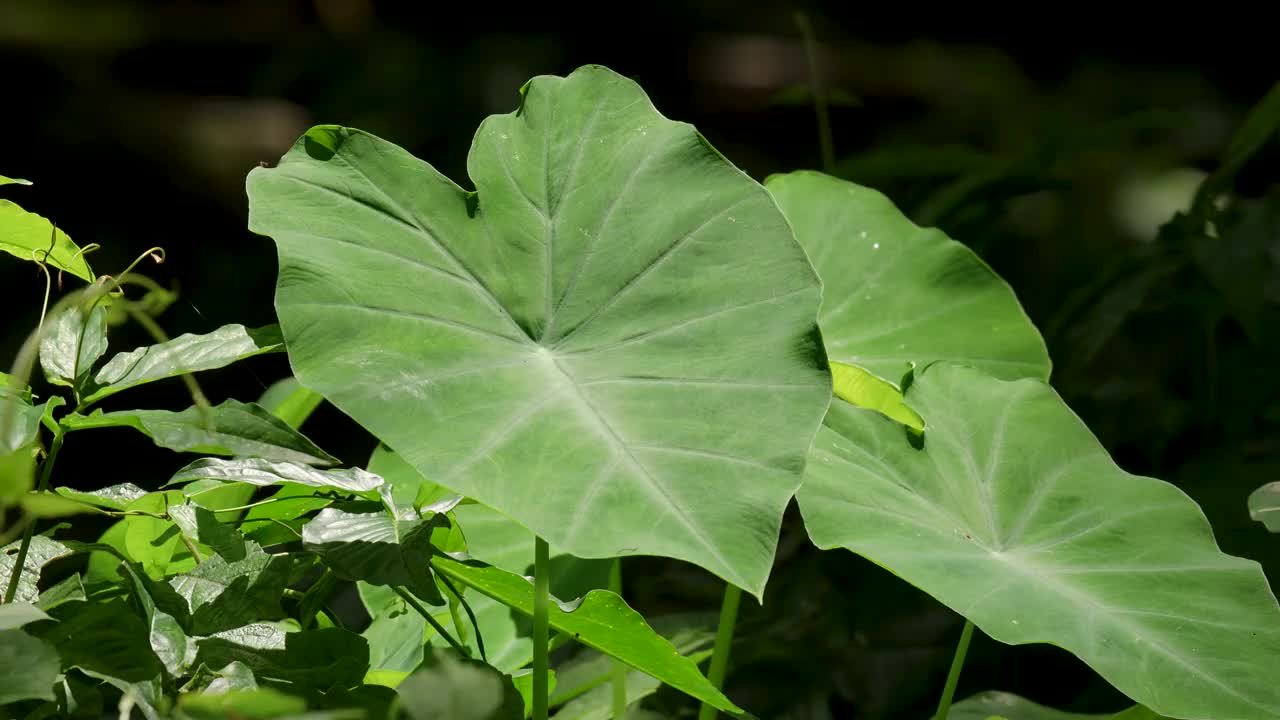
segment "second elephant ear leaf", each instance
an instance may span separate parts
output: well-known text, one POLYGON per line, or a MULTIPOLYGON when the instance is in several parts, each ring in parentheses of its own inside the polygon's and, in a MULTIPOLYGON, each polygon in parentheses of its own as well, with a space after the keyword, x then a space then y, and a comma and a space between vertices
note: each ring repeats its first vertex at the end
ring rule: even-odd
POLYGON ((961 362, 1003 379, 1029 377, 1048 379, 1051 366, 1044 340, 1019 303, 1011 287, 971 250, 937 229, 917 227, 886 196, 875 190, 810 170, 768 177, 766 182, 822 279, 825 293, 819 320, 830 360, 860 368, 901 389, 901 379, 913 369, 941 360, 961 362))
POLYGON ((662 117, 637 84, 603 67, 587 66, 564 77, 536 77, 523 87, 518 111, 485 119, 475 137, 467 164, 476 191, 467 191, 404 149, 360 130, 330 126, 314 127, 272 168, 255 168, 247 178, 251 229, 275 240, 280 264, 275 305, 297 378, 368 429, 425 477, 496 509, 575 557, 661 555, 695 563, 760 597, 772 564, 784 509, 800 482, 809 445, 830 401, 831 380, 816 321, 822 287, 770 193, 715 151, 692 126, 662 117))
POLYGON ((1052 643, 1072 652, 1133 700, 1169 717, 1249 720, 1280 717, 1280 687, 1274 681, 1275 658, 1280 657, 1280 610, 1258 563, 1221 553, 1205 515, 1189 497, 1169 482, 1125 473, 1046 382, 1030 378, 1007 382, 964 366, 936 362, 918 375, 906 393, 905 402, 929 422, 922 444, 911 443, 898 425, 879 414, 844 403, 834 404, 817 439, 798 500, 809 535, 820 549, 846 548, 888 569, 966 617, 994 639, 1009 644, 1052 643))

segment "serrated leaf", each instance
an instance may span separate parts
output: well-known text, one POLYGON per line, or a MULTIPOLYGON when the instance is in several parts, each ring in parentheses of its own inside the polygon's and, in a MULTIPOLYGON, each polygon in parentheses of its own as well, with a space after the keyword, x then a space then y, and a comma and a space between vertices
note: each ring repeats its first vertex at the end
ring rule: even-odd
POLYGON ((39 361, 47 380, 55 384, 78 387, 88 376, 94 364, 107 350, 107 298, 97 298, 88 306, 79 304, 69 307, 50 318, 39 345, 39 361))
POLYGON ((1269 532, 1280 533, 1280 481, 1264 484, 1251 493, 1248 499, 1250 518, 1263 524, 1269 532))
POLYGON ((202 458, 181 469, 170 479, 169 484, 173 484, 205 479, 246 483, 257 486, 265 486, 289 483, 361 493, 375 491, 384 483, 383 478, 360 468, 329 470, 318 469, 298 462, 273 461, 260 458, 202 458))
POLYGON ((478 661, 458 657, 454 652, 435 649, 427 666, 404 679, 397 688, 402 710, 412 720, 522 720, 524 703, 509 677, 478 661))
POLYGON ((182 452, 258 457, 270 460, 289 461, 319 465, 336 465, 338 460, 321 449, 304 436, 256 404, 229 399, 210 408, 208 418, 197 405, 180 412, 160 410, 126 410, 107 413, 97 410, 88 415, 71 414, 62 420, 69 430, 109 427, 131 427, 151 437, 158 446, 182 452))
POLYGON ((349 580, 362 580, 371 584, 410 587, 419 598, 433 605, 440 605, 445 602, 435 585, 428 563, 431 533, 446 521, 444 515, 434 515, 428 518, 405 520, 395 518, 389 513, 352 513, 329 508, 320 511, 302 530, 304 547, 318 554, 338 577, 349 580))
POLYGON ((344 630, 333 628, 285 633, 285 646, 283 650, 259 648, 243 645, 220 637, 200 639, 197 661, 211 667, 223 667, 229 663, 238 661, 249 667, 259 680, 275 680, 328 691, 332 686, 353 687, 359 684, 369 664, 368 644, 359 636, 344 630))
POLYGON ((897 387, 908 370, 939 360, 961 361, 1001 378, 1048 378, 1051 365, 1043 339, 1019 304, 1013 290, 972 251, 937 230, 917 227, 886 196, 874 190, 810 170, 768 177, 766 185, 786 215, 822 279, 825 291, 819 321, 829 359, 862 368, 897 387))
POLYGON ((20 628, 24 625, 42 620, 51 619, 46 613, 31 603, 14 601, 10 603, 0 604, 0 631, 6 631, 20 628))
POLYGON ((44 217, 25 210, 14 203, 6 200, 0 200, 0 250, 27 261, 35 260, 46 263, 53 269, 66 271, 88 282, 93 282, 95 276, 79 247, 60 229, 55 232, 53 225, 44 217))
POLYGON ((286 555, 268 555, 254 543, 249 543, 244 558, 233 563, 221 556, 210 557, 185 574, 170 579, 169 583, 187 603, 191 614, 188 629, 191 635, 203 636, 244 626, 252 622, 284 618, 279 601, 289 580, 292 561, 286 555))
POLYGON ((478 191, 471 194, 401 148, 356 129, 328 126, 312 128, 274 168, 256 168, 247 177, 251 230, 274 238, 281 260, 275 301, 294 372, 303 384, 321 393, 435 482, 497 509, 574 556, 662 555, 694 562, 759 596, 771 569, 783 511, 798 484, 806 451, 831 395, 815 320, 821 289, 811 266, 769 194, 715 151, 691 126, 662 118, 635 82, 594 65, 563 78, 538 76, 523 88, 519 112, 487 118, 477 133, 467 165, 478 191), (735 487, 735 502, 723 502, 723 486, 735 487), (740 422, 745 407, 754 408, 752 423, 740 422))
POLYGON ((87 405, 131 387, 192 372, 216 369, 253 356, 284 350, 278 326, 272 325, 252 329, 232 323, 207 334, 185 334, 164 342, 117 354, 94 375, 92 389, 82 401, 82 405, 87 405))
MULTIPOLYGON (((35 603, 38 597, 38 584, 41 570, 45 565, 53 560, 71 553, 71 549, 62 543, 41 535, 34 535, 31 540, 19 580, 14 600, 18 602, 35 603)), ((0 550, 0 594, 8 587, 12 575, 21 541, 14 541, 0 550)))
POLYGON ((811 538, 819 548, 847 548, 887 568, 967 617, 991 637, 1008 644, 1051 642, 1075 654, 1123 693, 1158 712, 1181 718, 1260 719, 1280 715, 1280 691, 1269 668, 1280 655, 1280 609, 1257 563, 1220 553, 1203 513, 1180 489, 1168 483, 1123 472, 1049 385, 1037 380, 1002 381, 970 368, 935 363, 914 379, 905 401, 929 423, 922 448, 912 444, 897 425, 874 413, 835 402, 818 439, 798 501, 811 538))
MULTIPOLYGON (((674 688, 730 714, 740 715, 744 712, 708 682, 694 663, 681 655, 670 642, 653 631, 643 618, 612 592, 595 590, 571 604, 554 601, 549 613, 550 626, 573 637, 578 642, 598 650, 658 679, 674 688)), ((462 561, 443 555, 435 555, 430 562, 437 571, 528 616, 532 617, 534 592, 533 585, 527 578, 473 561, 462 561)))
POLYGON ((56 700, 53 688, 61 667, 58 654, 49 643, 16 629, 0 630, 0 679, 0 705, 25 700, 56 700))

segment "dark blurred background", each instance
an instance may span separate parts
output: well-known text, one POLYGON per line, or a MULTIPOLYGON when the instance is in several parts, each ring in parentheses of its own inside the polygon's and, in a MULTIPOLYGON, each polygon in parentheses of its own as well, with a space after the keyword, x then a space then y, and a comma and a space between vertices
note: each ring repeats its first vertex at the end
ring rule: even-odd
MULTIPOLYGON (((1215 218, 1214 232, 1180 217, 1252 106, 1280 79, 1271 29, 1257 18, 1216 7, 1068 14, 1017 9, 978 17, 971 9, 877 8, 838 2, 748 5, 710 0, 654 5, 510 6, 327 0, 196 2, 0 0, 1 174, 34 180, 32 188, 5 187, 2 195, 57 222, 78 244, 101 243, 90 260, 97 273, 117 273, 150 246, 164 246, 168 261, 144 272, 181 296, 159 319, 169 335, 272 322, 275 255, 270 240, 247 233, 244 175, 259 162, 275 162, 299 134, 316 122, 354 125, 403 145, 464 185, 469 140, 483 116, 514 110, 519 86, 535 74, 565 74, 585 63, 602 63, 639 81, 664 115, 696 124, 713 145, 753 176, 824 166, 811 89, 815 71, 829 97, 834 173, 888 192, 917 223, 941 227, 972 248, 1009 281, 1050 344, 1055 386, 1127 470, 1172 480, 1203 505, 1224 550, 1261 561, 1275 585, 1280 569, 1280 540, 1248 517, 1245 497, 1280 471, 1280 322, 1280 144, 1274 136, 1228 181, 1234 204, 1215 218), (807 45, 796 13, 806 16, 814 39, 807 45)), ((960 618, 891 575, 847 553, 819 553, 811 547, 792 507, 765 607, 745 606, 727 692, 763 718, 927 718, 941 688, 960 627, 960 618)), ((1067 710, 1102 711, 1124 708, 1125 700, 1070 655, 1050 646, 1005 647, 978 637, 961 681, 959 697, 984 689, 1010 690, 1067 710)), ((58 482, 87 488, 128 481, 153 489, 189 459, 153 448, 142 436, 123 428, 79 435, 58 465, 58 482)), ((655 559, 636 559, 627 563, 627 598, 645 613, 716 609, 722 585, 695 568, 655 559)), ((44 279, 30 265, 2 256, 0 286, 6 312, 0 358, 7 367, 38 318, 44 279)), ((289 369, 276 354, 199 377, 210 400, 252 399, 289 369)), ((325 405, 304 429, 320 444, 349 463, 365 463, 374 441, 341 414, 325 405)), ((141 387, 104 404, 182 409, 190 403, 180 382, 141 387)), ((150 342, 136 326, 124 326, 112 337, 113 351, 150 342)))

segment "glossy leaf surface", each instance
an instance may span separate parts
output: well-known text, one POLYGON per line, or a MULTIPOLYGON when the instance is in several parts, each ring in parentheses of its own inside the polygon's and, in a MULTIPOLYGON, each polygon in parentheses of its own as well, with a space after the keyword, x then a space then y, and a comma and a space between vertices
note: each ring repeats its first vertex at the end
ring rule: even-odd
POLYGON ((237 361, 257 355, 283 350, 277 325, 251 329, 233 323, 206 334, 185 334, 168 341, 117 354, 104 364, 93 377, 93 389, 83 400, 84 404, 91 403, 131 387, 192 372, 221 368, 237 361))
POLYGON ((281 420, 254 403, 245 403, 230 399, 210 408, 208 418, 196 405, 181 412, 158 410, 126 410, 104 413, 98 410, 86 415, 70 415, 63 420, 70 430, 106 427, 132 427, 152 438, 158 446, 185 452, 251 456, 265 459, 321 465, 337 464, 337 460, 281 420))

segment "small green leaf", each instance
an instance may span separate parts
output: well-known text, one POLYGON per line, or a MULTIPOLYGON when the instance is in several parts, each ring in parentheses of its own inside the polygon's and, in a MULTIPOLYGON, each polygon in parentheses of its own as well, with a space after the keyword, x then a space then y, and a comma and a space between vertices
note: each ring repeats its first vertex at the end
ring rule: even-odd
POLYGON ((20 448, 11 452, 0 454, 0 508, 16 503, 35 487, 35 469, 37 448, 20 448))
POLYGON ((328 488, 357 493, 374 491, 384 484, 383 478, 359 468, 323 470, 296 462, 266 460, 262 458, 202 458, 181 469, 170 479, 169 484, 188 482, 204 479, 246 483, 257 486, 269 486, 288 482, 315 487, 328 488))
POLYGON ((834 361, 830 363, 833 376, 834 396, 854 405, 876 411, 917 431, 924 431, 924 421, 918 414, 905 404, 901 390, 890 383, 858 367, 834 361))
POLYGON ((26 624, 52 618, 43 611, 28 602, 15 602, 0 605, 0 631, 17 629, 26 624))
POLYGON ((4 251, 24 260, 44 262, 54 269, 64 270, 88 282, 94 282, 95 276, 79 247, 60 229, 55 232, 53 225, 42 216, 25 210, 10 201, 0 199, 0 251, 4 251))
POLYGON ((5 375, 0 383, 0 428, 4 428, 4 433, 0 435, 0 454, 6 454, 32 445, 37 439, 41 416, 44 410, 43 406, 33 406, 30 389, 16 383, 10 384, 11 376, 5 375))
POLYGON ((182 452, 258 457, 270 460, 289 461, 320 465, 337 465, 338 460, 321 449, 304 436, 256 404, 229 399, 210 409, 207 417, 197 405, 180 412, 157 410, 127 410, 107 413, 97 410, 88 415, 71 414, 62 420, 69 430, 109 427, 131 427, 151 437, 158 446, 182 452))
POLYGON ((459 657, 453 652, 435 648, 427 665, 403 680, 397 688, 402 709, 411 720, 520 720, 523 716, 524 702, 509 677, 478 661, 459 657))
POLYGON ((145 490, 132 483, 122 483, 89 491, 79 490, 66 487, 57 487, 54 492, 67 498, 99 507, 118 511, 126 509, 133 502, 147 494, 145 490))
MULTIPOLYGON (((672 644, 658 634, 615 593, 596 589, 572 604, 553 602, 549 615, 550 625, 581 643, 611 656, 727 713, 741 715, 743 711, 709 683, 692 661, 680 655, 672 644)), ((430 561, 437 571, 532 617, 534 592, 532 583, 524 577, 473 561, 460 561, 444 555, 437 555, 430 561)))
POLYGON ((1248 505, 1250 516, 1253 520, 1263 523, 1267 530, 1273 533, 1280 533, 1280 481, 1265 484, 1251 493, 1248 499, 1248 505))
POLYGON ((39 350, 39 361, 48 381, 55 384, 78 387, 88 376, 94 364, 107 350, 107 298, 94 298, 91 306, 75 305, 58 313, 48 320, 48 326, 41 339, 39 350))
POLYGON ((31 181, 23 179, 0 176, 0 186, 10 184, 15 184, 25 186, 30 186, 33 184, 31 181))
POLYGON ((438 514, 422 519, 397 519, 387 512, 369 513, 353 513, 327 508, 303 527, 303 544, 309 551, 317 553, 340 578, 351 580, 363 580, 371 584, 409 587, 418 597, 432 605, 442 605, 444 600, 437 589, 428 564, 431 532, 448 521, 443 514, 438 514))
MULTIPOLYGON (((411 672, 422 663, 428 636, 434 632, 423 618, 390 588, 359 581, 356 585, 362 603, 371 618, 370 625, 360 633, 369 642, 371 671, 390 671, 411 672)), ((448 621, 448 611, 442 611, 436 619, 443 619, 442 624, 448 621)))
POLYGON ((97 507, 50 492, 38 492, 25 495, 20 502, 24 512, 34 518, 49 518, 62 517, 81 514, 96 514, 101 512, 97 507))
MULTIPOLYGON (((38 583, 41 570, 45 565, 53 560, 71 553, 71 549, 62 543, 41 535, 34 535, 31 540, 14 599, 18 602, 35 603, 38 597, 38 583)), ((7 587, 16 563, 16 555, 19 549, 20 541, 14 541, 0 550, 0 594, 7 587)))
MULTIPOLYGON (((301 539, 301 530, 307 516, 314 511, 322 509, 333 503, 333 499, 316 496, 319 488, 291 483, 287 483, 270 498, 270 502, 250 508, 241 523, 241 528, 249 538, 264 546, 301 539)), ((198 497, 192 500, 198 502, 198 497)))
POLYGON ((82 407, 131 387, 188 373, 220 368, 249 357, 283 350, 283 343, 276 325, 252 329, 233 323, 205 335, 185 334, 168 341, 115 355, 94 376, 91 391, 82 401, 82 407))
POLYGON ((0 688, 0 705, 23 700, 56 700, 53 688, 61 667, 58 653, 49 643, 16 629, 0 630, 0 688))
POLYGON ((296 378, 289 376, 273 383, 261 396, 257 403, 296 429, 300 427, 319 405, 323 400, 323 396, 301 385, 296 378))
POLYGON ((211 681, 205 688, 205 692, 214 693, 236 690, 250 690, 257 689, 258 685, 251 669, 247 666, 237 661, 233 661, 217 672, 218 677, 211 681))

